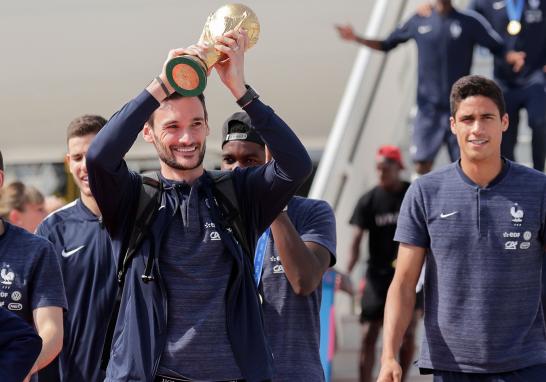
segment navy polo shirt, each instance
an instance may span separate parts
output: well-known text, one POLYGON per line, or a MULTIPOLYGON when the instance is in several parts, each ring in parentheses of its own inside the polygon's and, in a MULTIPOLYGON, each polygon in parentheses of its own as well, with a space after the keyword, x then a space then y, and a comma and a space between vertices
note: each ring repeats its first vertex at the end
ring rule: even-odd
POLYGON ((512 37, 507 31, 508 19, 505 0, 473 0, 469 7, 484 16, 504 40, 508 50, 522 51, 526 53, 525 65, 519 73, 514 72, 509 64, 501 57, 495 57, 494 64, 494 77, 505 86, 526 86, 535 83, 543 83, 544 79, 543 68, 546 58, 546 0, 525 0, 523 12, 521 19, 522 29, 518 35, 512 37))
MULTIPOLYGON (((277 382, 298 381, 308 381, 319 382, 325 380, 319 354, 320 340, 320 308, 323 284, 319 284, 313 292, 306 296, 299 296, 294 293, 286 275, 273 239, 271 235, 267 244, 264 260, 262 282, 262 287, 264 300, 262 305, 266 332, 274 357, 274 372, 273 381, 277 382)), ((293 197, 288 204, 287 214, 290 220, 303 242, 313 242, 327 249, 331 255, 330 267, 334 265, 336 260, 336 230, 335 217, 332 209, 326 201, 297 197, 293 197)))
POLYGON ((394 48, 399 44, 412 39, 416 41, 418 52, 418 78, 417 99, 418 105, 429 104, 449 109, 449 96, 452 84, 461 77, 470 74, 474 47, 480 45, 488 48, 495 54, 503 56, 503 43, 501 38, 482 17, 473 12, 469 13, 454 10, 445 15, 441 15, 434 11, 427 17, 415 15, 389 35, 381 44, 382 50, 388 51, 394 48))
POLYGON ((469 373, 500 373, 546 363, 546 337, 541 300, 541 272, 544 256, 546 209, 546 176, 534 170, 506 160, 503 171, 486 187, 479 187, 466 176, 457 162, 419 178, 408 190, 400 211, 395 240, 428 249, 426 256, 424 334, 419 364, 420 368, 469 373))
POLYGON ((173 217, 163 237, 159 260, 168 300, 167 323, 167 340, 159 365, 159 372, 166 375, 200 381, 236 380, 242 378, 242 374, 237 364, 229 340, 226 323, 226 298, 229 280, 234 263, 213 221, 202 186, 201 177, 193 185, 163 179, 164 182, 174 184, 173 192, 179 200, 178 210, 172 211, 173 217))
POLYGON ((115 299, 117 286, 115 261, 108 234, 98 218, 79 199, 49 215, 38 227, 37 234, 46 238, 53 243, 60 264, 67 296, 68 308, 64 323, 64 342, 62 351, 59 357, 61 381, 104 381, 104 372, 100 370, 100 363, 107 327, 115 299))
POLYGON ((38 308, 47 307, 58 307, 66 309, 67 305, 60 268, 51 243, 19 227, 3 221, 5 231, 0 237, 0 307, 12 311, 30 324, 34 324, 33 311, 38 308))

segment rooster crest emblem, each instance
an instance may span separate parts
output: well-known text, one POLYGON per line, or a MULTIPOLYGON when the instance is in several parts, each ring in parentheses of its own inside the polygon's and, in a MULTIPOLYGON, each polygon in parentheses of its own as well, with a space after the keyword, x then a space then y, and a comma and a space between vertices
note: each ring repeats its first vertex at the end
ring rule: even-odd
POLYGON ((6 270, 6 268, 2 268, 2 269, 0 272, 0 276, 2 279, 1 283, 5 285, 11 285, 15 277, 15 275, 13 271, 6 270))
POLYGON ((519 207, 517 203, 515 203, 514 206, 511 207, 510 211, 512 218, 513 216, 512 222, 515 223, 521 223, 523 218, 524 214, 523 210, 519 207))
POLYGON ((528 3, 530 7, 534 10, 538 9, 540 6, 540 0, 529 0, 528 3))

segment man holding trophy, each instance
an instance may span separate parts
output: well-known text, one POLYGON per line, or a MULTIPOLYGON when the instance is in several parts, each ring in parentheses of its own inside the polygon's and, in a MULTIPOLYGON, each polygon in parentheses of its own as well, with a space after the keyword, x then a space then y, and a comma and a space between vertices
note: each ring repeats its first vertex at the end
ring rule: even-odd
POLYGON ((221 198, 217 198, 211 174, 202 165, 209 129, 204 97, 200 94, 181 95, 175 92, 170 80, 183 78, 180 88, 189 83, 190 92, 199 87, 193 72, 197 68, 186 62, 168 63, 186 54, 203 62, 207 74, 213 67, 238 104, 247 112, 258 133, 271 150, 274 160, 262 166, 235 170, 230 174, 248 242, 251 246, 281 211, 311 171, 312 165, 304 147, 287 125, 272 110, 258 99, 258 94, 244 82, 244 53, 256 32, 253 14, 248 8, 236 10, 232 22, 227 15, 234 6, 224 6, 219 18, 210 18, 205 28, 216 32, 218 19, 232 29, 214 34, 212 41, 204 41, 185 49, 171 50, 160 74, 136 97, 115 114, 97 136, 88 151, 87 160, 90 187, 103 215, 103 221, 111 236, 115 253, 119 253, 132 228, 142 182, 141 176, 128 170, 123 158, 142 129, 145 140, 155 146, 160 162, 158 207, 144 239, 128 267, 105 381, 238 381, 270 381, 272 374, 272 357, 265 338, 258 293, 253 281, 252 260, 254 248, 244 251, 231 226, 226 226, 221 198), (218 62, 212 65, 206 60, 213 50, 220 53, 218 62))

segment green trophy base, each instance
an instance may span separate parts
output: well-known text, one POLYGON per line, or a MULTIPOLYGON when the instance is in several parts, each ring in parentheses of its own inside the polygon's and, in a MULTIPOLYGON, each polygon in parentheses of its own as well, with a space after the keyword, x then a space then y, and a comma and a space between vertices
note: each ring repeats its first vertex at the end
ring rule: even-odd
POLYGON ((169 60, 166 67, 166 75, 169 82, 176 92, 187 97, 196 96, 204 92, 207 82, 206 69, 199 58, 189 55, 183 55, 169 60))

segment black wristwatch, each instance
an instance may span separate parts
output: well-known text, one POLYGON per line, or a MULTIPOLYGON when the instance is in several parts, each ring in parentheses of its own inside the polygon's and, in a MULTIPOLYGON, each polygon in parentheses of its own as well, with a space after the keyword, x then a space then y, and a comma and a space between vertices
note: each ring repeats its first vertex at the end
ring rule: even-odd
POLYGON ((245 85, 245 86, 247 90, 243 96, 236 101, 239 106, 242 107, 246 106, 254 100, 258 98, 259 98, 259 94, 257 94, 253 88, 248 85, 245 85))

